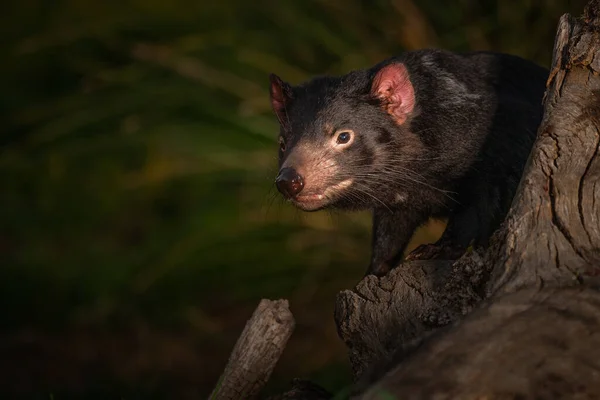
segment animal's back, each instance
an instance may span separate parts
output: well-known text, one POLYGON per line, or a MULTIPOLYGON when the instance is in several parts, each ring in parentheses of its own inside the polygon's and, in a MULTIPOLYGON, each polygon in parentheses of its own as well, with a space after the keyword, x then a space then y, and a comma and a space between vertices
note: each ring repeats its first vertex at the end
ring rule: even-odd
MULTIPOLYGON (((476 233, 464 231, 464 242, 474 235, 476 243, 485 243, 507 213, 513 198, 543 115, 543 97, 548 70, 532 62, 513 55, 483 51, 463 53, 455 53, 442 50, 419 50, 401 56, 412 69, 421 89, 417 96, 423 102, 427 101, 427 115, 414 122, 416 129, 437 128, 432 141, 440 153, 444 154, 445 162, 439 162, 439 167, 434 171, 438 185, 456 194, 451 201, 445 201, 445 206, 433 211, 439 216, 453 214, 464 220, 460 226, 472 226, 476 233), (443 123, 431 123, 435 119, 443 123), (427 99, 436 99, 437 103, 427 99)), ((454 231, 454 235, 461 237, 462 228, 454 231)))
POLYGON ((548 70, 532 62, 513 55, 485 52, 473 52, 464 55, 485 71, 483 75, 497 98, 490 127, 478 157, 471 170, 462 181, 460 190, 462 197, 471 196, 479 203, 479 230, 476 242, 487 242, 494 229, 501 223, 510 207, 536 136, 543 114, 543 98, 548 74, 548 70))
POLYGON ((542 102, 548 70, 532 62, 513 55, 484 51, 457 53, 441 50, 424 49, 406 53, 383 63, 400 60, 408 66, 417 87, 416 93, 417 103, 421 105, 421 114, 412 121, 413 130, 424 132, 422 136, 436 156, 441 155, 435 166, 430 164, 430 175, 439 187, 461 192, 458 187, 467 179, 473 179, 475 175, 483 173, 482 179, 486 179, 488 174, 519 174, 530 150, 543 114, 542 102))

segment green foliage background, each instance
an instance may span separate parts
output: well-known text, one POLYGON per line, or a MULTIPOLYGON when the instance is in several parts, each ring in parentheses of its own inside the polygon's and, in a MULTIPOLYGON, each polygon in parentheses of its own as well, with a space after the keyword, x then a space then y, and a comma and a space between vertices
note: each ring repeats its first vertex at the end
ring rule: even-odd
MULTIPOLYGON (((267 90, 268 72, 275 72, 293 84, 320 73, 338 74, 370 65, 405 49, 440 47, 454 50, 487 49, 516 53, 544 65, 549 64, 557 20, 564 11, 580 15, 585 1, 532 0, 518 1, 351 0, 253 1, 130 0, 99 2, 80 0, 23 0, 5 5, 0 25, 4 50, 0 54, 1 115, 0 158, 0 293, 2 337, 0 387, 9 392, 98 393, 176 397, 206 395, 215 383, 236 338, 260 298, 288 298, 299 325, 274 375, 270 390, 277 390, 294 376, 311 377, 334 391, 348 382, 347 360, 333 323, 332 312, 336 292, 351 286, 361 277, 368 260, 370 222, 365 214, 302 213, 281 202, 271 185, 276 171, 276 122, 270 112, 267 90)), ((440 225, 418 233, 414 243, 435 239, 440 225)))

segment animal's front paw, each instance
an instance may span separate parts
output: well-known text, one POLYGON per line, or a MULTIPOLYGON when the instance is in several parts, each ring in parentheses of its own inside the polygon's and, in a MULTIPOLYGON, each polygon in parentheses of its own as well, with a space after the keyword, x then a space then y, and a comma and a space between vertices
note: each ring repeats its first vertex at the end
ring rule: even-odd
POLYGON ((408 255, 405 259, 406 261, 419 260, 430 260, 434 259, 449 260, 457 260, 464 252, 464 248, 449 245, 439 244, 425 244, 419 246, 408 255))

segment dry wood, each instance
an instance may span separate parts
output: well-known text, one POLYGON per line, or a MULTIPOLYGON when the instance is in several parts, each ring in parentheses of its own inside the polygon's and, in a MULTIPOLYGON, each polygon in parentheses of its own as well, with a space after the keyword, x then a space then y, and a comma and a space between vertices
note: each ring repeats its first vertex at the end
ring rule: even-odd
POLYGON ((596 290, 577 288, 547 288, 540 291, 536 288, 518 291, 498 298, 488 307, 475 311, 457 326, 451 326, 438 332, 414 353, 402 354, 396 361, 397 366, 359 398, 365 400, 386 399, 458 399, 462 400, 491 399, 600 399, 600 293, 596 290))
POLYGON ((287 343, 295 327, 294 317, 290 311, 287 300, 278 300, 274 301, 263 299, 260 303, 247 323, 231 354, 227 365, 216 388, 210 396, 210 400, 249 400, 256 398, 268 380, 287 343))
POLYGON ((488 286, 488 292, 509 292, 528 285, 567 285, 585 282, 593 284, 600 271, 600 80, 600 34, 593 25, 600 21, 593 8, 599 2, 591 1, 586 9, 585 19, 579 23, 567 14, 561 18, 556 38, 553 60, 545 102, 545 114, 519 190, 507 219, 500 246, 488 258, 494 266, 494 272, 488 286))
POLYGON ((366 276, 353 290, 347 290, 339 293, 336 301, 335 316, 339 334, 349 349, 349 355, 354 379, 363 381, 367 384, 380 377, 387 369, 393 353, 399 348, 410 349, 438 329, 458 319, 469 312, 485 298, 485 285, 490 273, 490 267, 477 252, 470 252, 456 262, 448 261, 417 261, 405 262, 383 277, 366 276))

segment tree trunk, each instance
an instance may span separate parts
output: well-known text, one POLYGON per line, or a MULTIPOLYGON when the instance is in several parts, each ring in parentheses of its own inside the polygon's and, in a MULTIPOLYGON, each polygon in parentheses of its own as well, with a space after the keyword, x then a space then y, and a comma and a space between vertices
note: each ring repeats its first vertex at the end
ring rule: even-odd
POLYGON ((497 251, 491 252, 489 260, 495 266, 488 286, 489 293, 513 291, 521 287, 536 285, 567 285, 577 283, 593 283, 600 272, 600 134, 600 52, 600 38, 597 29, 600 19, 594 6, 600 3, 593 1, 588 4, 583 22, 564 14, 560 21, 554 49, 553 61, 545 99, 545 113, 529 163, 502 234, 497 251))
POLYGON ((494 299, 491 303, 475 311, 457 325, 444 328, 412 352, 401 352, 393 360, 395 365, 383 378, 368 386, 365 393, 356 397, 365 400, 385 399, 382 394, 394 395, 386 398, 419 399, 589 399, 600 398, 600 292, 585 288, 534 288, 521 290, 494 299))
POLYGON ((295 321, 289 309, 287 300, 280 300, 274 301, 263 299, 246 325, 231 354, 230 358, 219 382, 210 397, 211 400, 235 400, 256 398, 268 380, 285 347, 285 346, 295 327, 295 321))

